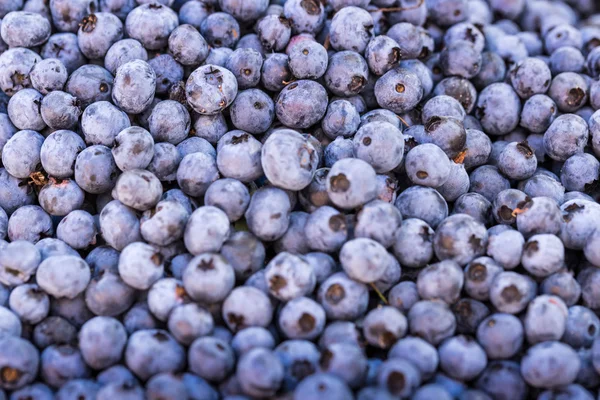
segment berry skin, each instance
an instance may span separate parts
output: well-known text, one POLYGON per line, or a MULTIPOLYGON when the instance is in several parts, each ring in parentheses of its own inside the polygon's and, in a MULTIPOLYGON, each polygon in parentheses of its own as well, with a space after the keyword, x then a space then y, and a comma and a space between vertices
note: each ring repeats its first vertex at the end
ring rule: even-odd
POLYGON ((562 343, 554 341, 548 341, 536 345, 530 348, 526 355, 525 355, 521 364, 521 372, 526 382, 535 387, 548 388, 572 383, 575 378, 580 365, 580 361, 575 351, 568 346, 562 343), (548 364, 540 362, 551 359, 557 360, 556 364, 548 364))
POLYGON ((235 280, 234 270, 224 257, 217 254, 204 253, 193 258, 184 271, 182 278, 184 287, 189 296, 193 299, 208 304, 220 302, 228 296, 234 286, 235 280))
POLYGON ((420 101, 423 95, 423 89, 418 76, 409 70, 400 68, 388 71, 379 79, 375 85, 375 94, 378 104, 382 107, 396 113, 401 113, 412 110, 420 101))
POLYGON ((39 266, 36 272, 36 280, 39 286, 47 293, 57 298, 65 297, 71 300, 84 291, 91 278, 89 267, 86 262, 77 256, 66 255, 64 256, 55 256, 45 259, 39 266))
POLYGON ((156 74, 149 64, 142 60, 135 60, 124 64, 118 68, 116 72, 112 94, 112 99, 123 111, 131 113, 139 113, 145 110, 151 103, 154 97, 156 86, 156 74))
POLYGON ((325 114, 327 106, 328 98, 326 90, 321 85, 316 82, 308 80, 300 80, 289 84, 281 91, 275 100, 275 114, 280 122, 291 128, 306 128, 318 122, 325 114))
POLYGON ((230 105, 234 100, 238 91, 238 83, 233 74, 227 69, 214 65, 209 64, 200 67, 193 72, 188 79, 186 85, 186 98, 191 107, 197 112, 203 115, 213 115, 218 113, 230 105))

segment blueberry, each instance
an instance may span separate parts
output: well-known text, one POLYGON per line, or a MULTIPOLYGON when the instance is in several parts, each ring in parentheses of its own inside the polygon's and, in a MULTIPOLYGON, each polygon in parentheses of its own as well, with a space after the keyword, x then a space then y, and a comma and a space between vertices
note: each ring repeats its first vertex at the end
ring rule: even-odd
POLYGON ((423 186, 436 187, 442 186, 449 178, 451 170, 451 164, 445 153, 437 146, 433 144, 422 144, 411 149, 406 156, 405 165, 407 176, 415 183, 423 186))
POLYGON ((170 34, 177 26, 178 21, 177 14, 171 8, 158 4, 144 4, 132 10, 127 16, 125 26, 128 36, 141 42, 148 50, 157 50, 166 46, 170 34))
POLYGON ((338 250, 344 243, 347 239, 348 235, 348 227, 346 222, 345 215, 341 214, 335 209, 329 206, 323 206, 315 209, 311 214, 306 217, 302 232, 304 236, 304 241, 309 249, 327 252, 333 252, 338 250))
POLYGON ((404 149, 404 139, 402 136, 401 131, 388 122, 373 121, 369 123, 362 125, 356 133, 353 140, 354 146, 354 153, 357 158, 367 162, 379 173, 389 172, 398 166, 402 160, 404 149))
POLYGON ((415 393, 411 399, 417 400, 433 398, 440 399, 440 400, 451 399, 453 398, 447 390, 440 385, 434 384, 427 384, 420 387, 415 393))
POLYGON ((68 93, 60 91, 53 91, 44 97, 44 98, 41 102, 40 112, 43 120, 48 127, 55 129, 70 129, 75 126, 82 112, 81 105, 77 98, 68 93))
POLYGON ((190 130, 190 133, 206 140, 212 144, 216 144, 221 137, 229 130, 223 114, 219 113, 214 115, 203 115, 197 114, 193 115, 194 119, 193 124, 193 130, 190 130))
POLYGON ((263 168, 267 177, 272 183, 285 189, 294 190, 298 190, 307 186, 310 182, 316 169, 318 162, 318 156, 314 147, 303 137, 297 133, 291 130, 278 130, 272 133, 265 143, 262 149, 261 159, 263 168))
POLYGON ((117 397, 127 399, 136 400, 140 400, 145 398, 144 394, 144 390, 138 385, 136 381, 127 380, 127 381, 119 383, 109 383, 104 386, 98 391, 97 398, 99 400, 108 400, 117 397))
POLYGON ((234 74, 227 70, 213 65, 207 64, 195 70, 188 79, 186 86, 186 92, 187 100, 190 105, 196 112, 206 115, 214 115, 224 109, 232 103, 237 93, 238 84, 234 74))
POLYGON ((386 35, 398 44, 400 51, 399 59, 413 59, 426 57, 430 50, 427 46, 424 40, 428 35, 423 35, 423 29, 419 26, 415 25, 410 22, 406 22, 402 21, 391 26, 386 35))
POLYGON ((157 203, 156 207, 145 212, 140 221, 140 231, 143 238, 147 241, 154 244, 164 246, 168 245, 183 237, 184 229, 190 213, 186 210, 185 206, 178 202, 173 200, 163 200, 157 203))
POLYGON ((517 93, 522 99, 527 99, 536 94, 544 94, 550 86, 552 75, 550 69, 546 63, 536 58, 526 58, 514 66, 509 75, 510 82, 517 93))
POLYGON ((377 376, 377 382, 379 386, 386 388, 392 395, 400 397, 408 397, 418 388, 421 382, 421 376, 420 372, 411 362, 398 358, 394 358, 383 362, 378 371, 377 376))
POLYGON ((362 54, 373 36, 373 18, 369 12, 361 8, 352 6, 348 6, 341 9, 335 14, 331 22, 330 31, 330 43, 333 48, 338 51, 351 50, 362 54))
POLYGON ((328 374, 318 373, 309 377, 300 383, 294 392, 294 400, 299 399, 314 399, 324 395, 333 400, 339 400, 353 397, 352 393, 346 384, 340 379, 333 375, 328 374))
POLYGON ((96 369, 103 369, 117 363, 121 358, 127 339, 127 334, 124 327, 118 320, 108 317, 95 317, 88 321, 83 325, 79 334, 79 345, 81 352, 83 358, 88 365, 96 369))
POLYGON ((484 254, 488 238, 484 225, 479 222, 469 215, 461 214, 456 214, 447 218, 437 227, 433 241, 433 248, 438 258, 442 260, 449 259, 456 261, 461 265, 465 265, 475 258, 484 254))
POLYGON ((54 132, 47 137, 42 144, 40 152, 40 157, 42 166, 47 173, 53 177, 60 179, 68 178, 73 176, 75 168, 76 160, 80 152, 86 148, 85 144, 79 135, 74 132, 66 130, 60 130, 54 132))
POLYGON ((82 109, 93 103, 100 101, 110 101, 113 88, 114 79, 110 72, 99 66, 90 64, 81 66, 71 73, 66 83, 64 90, 79 100, 82 109))
POLYGON ((582 71, 585 65, 585 58, 579 49, 571 46, 565 46, 557 49, 550 55, 550 68, 553 74, 557 75, 563 72, 574 72, 578 73, 582 71))
POLYGON ((569 308, 565 331, 562 340, 574 348, 591 347, 595 339, 598 335, 600 326, 600 321, 596 315, 589 309, 585 307, 576 305, 569 308))
POLYGON ((472 78, 473 82, 478 89, 483 89, 489 85, 503 81, 506 75, 506 64, 500 55, 494 52, 487 51, 482 53, 481 67, 476 76, 472 78))
POLYGON ((161 373, 150 378, 146 385, 146 397, 149 399, 158 399, 162 398, 166 399, 186 397, 187 395, 186 388, 181 377, 168 373, 161 373))
POLYGON ((448 215, 448 208, 447 204, 443 198, 435 189, 419 186, 414 186, 402 192, 396 200, 395 205, 400 211, 404 218, 418 218, 424 221, 430 226, 435 229, 448 215), (428 207, 424 209, 423 205, 428 203, 428 207))
POLYGON ((30 79, 32 87, 37 90, 42 94, 45 95, 54 90, 62 90, 68 78, 68 73, 65 66, 61 60, 53 58, 47 58, 35 64, 30 73, 30 79))
POLYGON ((148 121, 149 125, 149 131, 156 142, 168 142, 172 144, 177 145, 187 137, 190 131, 191 121, 189 113, 183 105, 173 100, 165 100, 156 104, 153 108, 148 121))
POLYGON ((523 343, 524 337, 524 331, 523 326, 517 317, 510 314, 496 313, 488 317, 482 321, 477 330, 477 340, 484 349, 489 359, 505 359, 514 356, 520 349, 523 343))
POLYGON ((475 386, 485 392, 492 398, 496 396, 500 397, 505 396, 509 398, 526 398, 528 388, 520 372, 519 364, 514 361, 491 361, 475 383, 475 386))
POLYGON ((7 229, 8 237, 11 241, 22 240, 26 240, 33 243, 37 242, 45 237, 50 237, 54 234, 54 229, 51 218, 45 210, 39 206, 33 205, 26 205, 19 208, 10 216, 7 229))
POLYGON ((255 326, 267 327, 271 321, 273 316, 272 307, 268 296, 258 289, 248 286, 244 286, 233 289, 222 304, 222 313, 224 321, 231 330, 235 332, 248 327, 255 326), (255 306, 249 310, 246 306, 248 301, 252 301, 255 306))
POLYGON ((526 141, 521 143, 513 142, 508 144, 501 152, 498 159, 498 167, 500 171, 509 178, 518 180, 522 180, 532 176, 537 166, 537 159, 532 149, 526 141))
POLYGON ((239 89, 245 89, 256 87, 260 80, 263 58, 261 54, 255 50, 248 48, 241 48, 234 51, 228 58, 225 67, 232 72, 236 79, 239 89))
POLYGON ((64 241, 70 246, 76 249, 86 248, 91 245, 96 243, 96 236, 97 232, 96 223, 92 215, 82 210, 74 210, 61 220, 57 228, 57 237, 64 241))
POLYGON ((371 39, 367 45, 365 51, 365 57, 371 71, 372 72, 377 75, 382 75, 398 65, 403 55, 402 50, 397 42, 393 39, 384 35, 380 35, 371 39))
POLYGON ((114 200, 107 204, 100 214, 99 221, 100 227, 104 240, 110 245, 117 250, 121 250, 129 244, 137 241, 141 239, 139 228, 139 220, 133 209, 126 206, 117 200, 114 200), (125 225, 129 228, 124 230, 125 225))
POLYGON ((363 330, 365 338, 370 345, 385 349, 390 347, 406 334, 407 330, 407 321, 403 314, 393 307, 386 306, 382 308, 372 310, 365 316, 363 330))
POLYGON ((82 20, 78 32, 78 44, 81 51, 88 59, 102 59, 107 53, 110 47, 116 42, 122 39, 123 35, 123 24, 119 18, 112 13, 104 12, 100 12, 89 15, 82 20))
POLYGON ((366 286, 356 281, 351 280, 345 273, 335 273, 325 280, 321 285, 318 291, 318 300, 324 308, 329 319, 344 320, 352 320, 365 313, 368 303, 368 291, 366 286))
POLYGON ((509 271, 510 272, 502 272, 495 276, 490 287, 490 300, 497 310, 504 313, 516 314, 525 309, 529 302, 535 297, 537 286, 535 282, 528 276, 509 271))
POLYGON ((182 369, 185 363, 185 354, 183 348, 165 331, 158 329, 150 329, 137 331, 130 336, 125 349, 125 361, 127 366, 141 379, 146 379, 160 372, 176 372, 182 369))
POLYGON ((500 135, 508 133, 517 127, 521 110, 521 104, 519 98, 514 90, 508 84, 502 83, 493 83, 481 91, 477 103, 477 107, 475 111, 476 117, 480 118, 483 127, 486 133, 490 135, 500 135))
POLYGON ((324 79, 325 85, 334 95, 347 97, 355 95, 362 91, 367 83, 368 75, 368 65, 364 58, 359 54, 353 51, 340 51, 331 56, 325 72, 324 79))
POLYGON ((323 349, 319 362, 319 370, 324 373, 332 374, 343 380, 349 387, 356 388, 363 384, 368 366, 368 360, 360 347, 354 344, 346 343, 332 343, 323 349))
POLYGON ((520 232, 511 229, 491 236, 489 238, 487 250, 487 255, 493 258, 501 266, 506 269, 512 269, 516 267, 520 264, 524 249, 525 240, 520 232))
POLYGON ((177 180, 180 186, 185 193, 190 195, 197 196, 204 194, 212 182, 216 181, 219 177, 216 161, 212 156, 201 152, 187 154, 181 161, 177 170, 177 180), (197 175, 198 168, 203 171, 203 175, 197 175))
POLYGON ((470 380, 476 377, 483 371, 487 364, 487 357, 482 347, 471 337, 460 335, 446 340, 441 345, 439 349, 440 365, 441 369, 451 377, 461 380, 470 380))
POLYGON ((114 75, 119 67, 128 62, 138 59, 144 61, 148 61, 148 54, 140 42, 131 38, 128 38, 119 40, 110 46, 106 51, 104 59, 104 66, 110 73, 114 75))
POLYGON ((481 52, 477 50, 473 44, 467 41, 457 41, 450 44, 440 53, 440 66, 444 74, 448 76, 453 75, 467 78, 473 78, 481 71, 482 59, 481 52))
POLYGON ((123 204, 139 211, 145 211, 155 206, 158 202, 162 193, 162 185, 155 175, 145 170, 137 169, 128 170, 121 174, 117 180, 112 193, 113 197, 118 200, 123 204))
POLYGON ((57 298, 65 297, 69 299, 73 299, 84 291, 91 278, 89 267, 86 262, 77 256, 68 255, 62 256, 55 256, 45 259, 39 266, 36 272, 36 280, 39 286, 47 293, 57 298))
POLYGON ((564 387, 563 388, 545 391, 540 394, 540 398, 545 399, 549 396, 560 398, 564 396, 567 396, 563 398, 584 399, 594 399, 590 392, 583 387, 577 384, 571 384, 564 387))
POLYGON ((284 88, 289 81, 293 78, 288 63, 289 60, 287 55, 279 53, 274 53, 267 56, 264 61, 261 72, 261 82, 265 89, 273 91, 278 91, 284 88))
MULTIPOLYGON (((320 43, 308 40, 294 45, 289 52, 288 66, 289 70, 294 77, 298 79, 317 79, 321 77, 326 73, 328 65, 328 55, 326 50, 320 43)), ((280 83, 288 79, 282 79, 280 83)), ((287 78, 287 76, 282 76, 282 78, 287 78)))
POLYGON ((218 251, 229 236, 231 232, 230 222, 226 214, 218 208, 213 206, 206 206, 196 209, 190 216, 185 229, 184 238, 185 245, 189 252, 195 255, 198 255, 205 252, 218 251))
POLYGON ((77 156, 75 162, 74 175, 76 183, 86 192, 96 194, 103 193, 111 189, 115 184, 118 173, 117 166, 109 148, 102 145, 95 145, 82 150, 77 156))
POLYGON ((46 127, 46 123, 43 118, 41 112, 41 108, 43 97, 40 93, 33 89, 22 89, 9 99, 7 110, 8 115, 11 121, 17 128, 27 130, 35 130, 40 131, 46 127))
MULTIPOLYGON (((38 75, 42 71, 46 71, 41 67, 54 62, 53 59, 59 60, 64 66, 69 74, 86 63, 85 57, 81 52, 78 46, 77 39, 77 35, 73 33, 56 33, 50 36, 48 40, 41 49, 40 54, 44 59, 49 60, 40 62, 41 66, 37 66, 34 75, 38 75)), ((36 83, 32 82, 33 87, 43 81, 39 76, 33 79, 36 83)), ((55 71, 51 73, 54 75, 55 71)), ((51 78, 49 76, 44 78, 51 78)))
POLYGON ((524 319, 524 326, 527 339, 530 344, 534 344, 551 340, 558 340, 564 335, 568 313, 568 308, 558 296, 540 295, 531 301, 524 319))
POLYGON ((361 342, 361 332, 353 322, 343 321, 335 321, 326 326, 319 340, 319 347, 324 348, 329 347, 335 344, 346 344, 358 347, 361 342))
POLYGON ((391 204, 380 200, 376 200, 367 203, 357 215, 357 221, 354 228, 354 233, 356 237, 364 237, 373 239, 377 241, 387 248, 391 246, 395 241, 394 234, 401 225, 402 217, 398 209, 391 204))
POLYGON ((581 286, 573 276, 573 274, 568 272, 558 272, 547 277, 542 283, 540 287, 541 294, 552 294, 559 297, 569 306, 571 306, 578 302, 581 294, 581 286))
POLYGON ((276 51, 280 51, 284 49, 289 41, 291 36, 291 21, 280 14, 270 14, 260 19, 257 24, 256 29, 259 38, 262 45, 265 49, 276 51))
POLYGON ((436 345, 445 339, 453 335, 456 328, 456 320, 453 314, 446 304, 440 301, 432 300, 433 301, 421 300, 413 305, 408 314, 408 321, 411 334, 416 335, 421 337, 431 344, 436 345))
POLYGON ((217 12, 208 15, 201 23, 200 30, 202 35, 210 46, 218 48, 221 47, 226 47, 233 48, 239 39, 240 33, 240 27, 237 21, 229 14, 222 12, 217 12))
POLYGON ((408 111, 414 108, 421 99, 423 95, 423 89, 418 76, 409 70, 400 68, 389 71, 378 80, 375 86, 375 94, 378 104, 382 107, 390 110, 396 113, 400 113, 408 111))
POLYGON ((64 216, 74 210, 81 208, 84 201, 85 194, 83 190, 78 186, 74 180, 70 179, 59 180, 51 178, 48 183, 41 188, 38 195, 38 199, 41 207, 49 214, 53 216, 64 216))
POLYGON ((280 310, 278 321, 280 329, 285 336, 291 339, 313 339, 319 336, 323 330, 326 318, 324 308, 313 300, 306 297, 297 297, 289 302, 280 310))
POLYGON ((79 253, 74 249, 61 240, 47 237, 37 242, 35 246, 41 254, 41 261, 46 260, 45 259, 55 255, 70 255, 79 256, 79 253))
POLYGON ((416 282, 419 295, 420 298, 424 300, 439 299, 444 301, 449 304, 454 303, 459 297, 463 285, 464 279, 463 272, 459 265, 452 261, 446 260, 428 266, 420 271, 416 282))
POLYGON ((588 97, 587 93, 589 88, 587 83, 583 77, 576 73, 572 72, 564 72, 555 76, 549 88, 548 94, 556 103, 560 111, 565 112, 574 112, 583 106, 587 101, 588 97))
POLYGON ((394 235, 394 241, 393 245, 394 253, 401 265, 412 268, 418 268, 426 265, 433 258, 433 248, 432 244, 434 232, 428 224, 420 219, 414 218, 410 218, 404 220, 394 235))
POLYGON ((325 22, 326 16, 325 10, 323 4, 315 0, 291 0, 284 3, 284 16, 288 19, 292 21, 292 28, 294 33, 308 33, 315 34, 321 30, 325 22))
POLYGON ((226 298, 233 288, 235 281, 234 270, 224 257, 214 254, 204 253, 192 259, 183 273, 183 283, 186 291, 192 299, 206 303, 215 303, 221 301, 226 298))
POLYGON ((50 21, 39 14, 25 11, 12 11, 3 16, 0 33, 3 41, 11 47, 34 47, 43 44, 50 37, 51 31, 50 21))
POLYGON ((251 89, 240 92, 232 104, 230 110, 230 114, 233 125, 237 128, 248 132, 252 134, 259 134, 267 131, 274 119, 274 104, 270 97, 263 92, 257 89, 251 89))
POLYGON ((10 1, 5 2, 7 3, 3 3, 1 8, 0 9, 0 18, 2 18, 7 14, 12 11, 16 11, 23 7, 23 5, 24 1, 20 0, 12 0, 10 1))
POLYGON ((562 385, 566 385, 574 381, 580 366, 580 362, 576 352, 567 345, 554 341, 548 341, 532 346, 523 358, 521 365, 521 372, 526 382, 535 387, 544 388, 551 388, 562 385), (555 361, 549 364, 550 359, 555 361))
POLYGON ((131 113, 139 113, 145 110, 151 103, 154 97, 156 81, 156 74, 150 65, 142 60, 134 60, 121 65, 116 72, 112 94, 112 99, 123 111, 131 113))
POLYGON ((306 128, 316 123, 325 115, 327 104, 327 94, 324 88, 316 82, 307 80, 299 80, 288 85, 280 92, 275 101, 275 113, 279 121, 291 128, 306 128))
POLYGON ((171 312, 168 319, 168 324, 169 330, 176 340, 185 345, 190 345, 196 338, 208 335, 212 332, 214 325, 213 318, 208 311, 194 303, 177 306, 171 312))
POLYGON ((524 247, 522 262, 524 268, 533 275, 544 277, 556 272, 564 265, 564 246, 558 237, 548 234, 540 234, 530 237, 524 247))
POLYGON ((194 66, 198 65, 205 60, 208 55, 209 49, 207 43, 197 29, 191 25, 187 24, 183 24, 174 29, 169 36, 168 43, 169 52, 172 54, 176 61, 186 66, 194 66))
POLYGON ((284 252, 278 255, 267 264, 265 271, 265 278, 271 295, 283 301, 288 301, 307 294, 314 290, 316 279, 312 265, 307 262, 303 257, 284 252))
MULTIPOLYGON (((85 294, 85 303, 91 312, 97 315, 110 316, 117 316, 130 308, 135 300, 136 293, 135 289, 127 285, 120 277, 116 265, 114 270, 100 274, 92 278, 85 294)), ((128 318, 123 319, 127 328, 129 326, 127 322, 128 318)), ((135 315, 135 312, 130 313, 135 315)))
POLYGON ((289 225, 289 213, 291 210, 291 206, 289 198, 285 192, 280 189, 267 187, 258 190, 253 195, 245 215, 246 221, 251 232, 262 240, 270 241, 279 239, 285 232, 289 225))
POLYGON ((15 336, 3 335, 0 339, 1 348, 0 355, 0 366, 5 372, 5 377, 3 378, 1 388, 11 390, 19 389, 33 382, 37 374, 39 363, 39 351, 28 341, 15 336))
POLYGON ((13 311, 5 307, 0 307, 0 314, 2 315, 3 319, 2 325, 0 327, 0 332, 5 336, 11 336, 20 337, 22 330, 22 324, 19 316, 13 311))
POLYGON ((34 52, 28 49, 19 47, 10 49, 3 52, 0 56, 0 89, 9 96, 14 94, 20 90, 30 86, 30 73, 33 67, 37 62, 41 61, 41 57, 34 52))
POLYGON ((166 321, 171 311, 178 306, 189 302, 189 298, 186 293, 182 282, 173 278, 158 278, 152 285, 148 293, 147 300, 147 305, 150 312, 160 321, 166 321))

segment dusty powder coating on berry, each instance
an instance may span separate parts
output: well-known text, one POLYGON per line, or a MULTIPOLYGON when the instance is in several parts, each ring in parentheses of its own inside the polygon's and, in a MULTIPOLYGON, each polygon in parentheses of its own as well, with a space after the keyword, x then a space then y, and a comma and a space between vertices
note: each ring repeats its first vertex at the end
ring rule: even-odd
POLYGON ((0 394, 16 398, 170 398, 271 397, 349 399, 430 398, 594 398, 598 389, 600 279, 598 182, 600 168, 598 10, 592 1, 545 2, 458 0, 297 0, 285 1, 183 0, 5 0, 0 3, 0 279, 0 394))
POLYGON ((237 81, 232 73, 224 68, 212 65, 206 65, 199 68, 192 73, 188 79, 186 85, 186 94, 188 102, 193 109, 197 112, 204 115, 213 115, 223 110, 231 104, 237 95, 238 87, 237 81))

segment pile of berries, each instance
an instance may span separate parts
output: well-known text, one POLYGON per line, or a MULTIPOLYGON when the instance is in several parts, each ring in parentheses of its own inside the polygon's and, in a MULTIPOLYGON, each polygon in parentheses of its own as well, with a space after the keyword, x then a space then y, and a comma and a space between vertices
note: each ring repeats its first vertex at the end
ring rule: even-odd
POLYGON ((0 400, 186 400, 392 400, 595 400, 600 389, 600 109, 600 4, 589 0, 0 0, 0 400))

